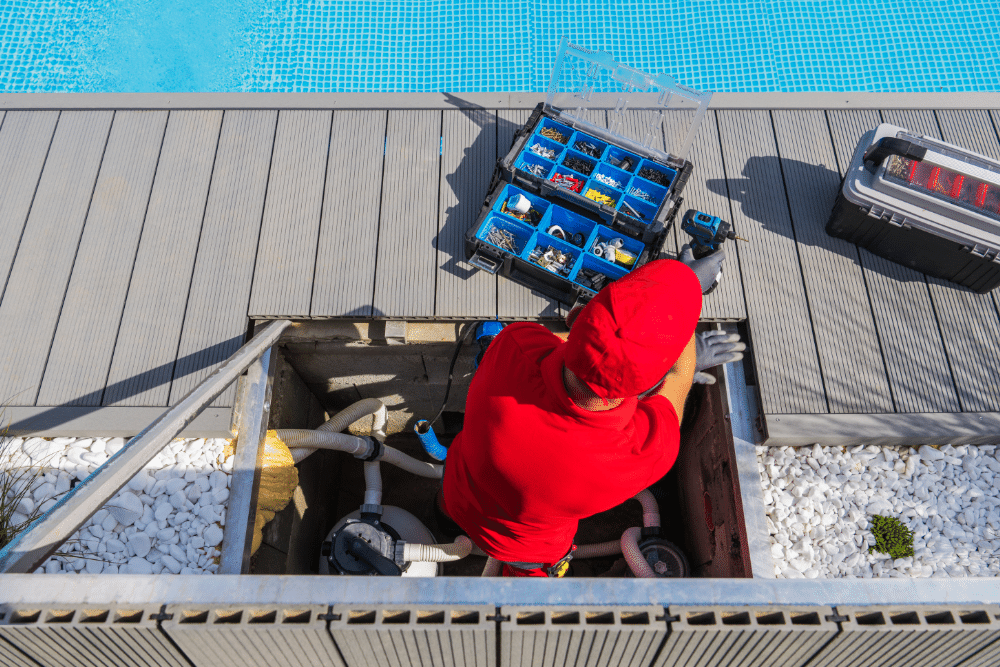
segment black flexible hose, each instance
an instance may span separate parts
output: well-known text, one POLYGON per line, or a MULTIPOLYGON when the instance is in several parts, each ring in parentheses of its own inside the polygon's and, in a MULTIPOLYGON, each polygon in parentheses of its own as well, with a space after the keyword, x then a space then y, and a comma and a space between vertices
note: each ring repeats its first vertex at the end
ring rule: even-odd
POLYGON ((469 337, 476 329, 480 322, 472 322, 467 324, 464 331, 460 334, 452 357, 450 362, 445 392, 441 407, 437 414, 430 423, 431 428, 440 419, 446 407, 450 392, 453 380, 453 373, 457 360, 462 348, 469 337))

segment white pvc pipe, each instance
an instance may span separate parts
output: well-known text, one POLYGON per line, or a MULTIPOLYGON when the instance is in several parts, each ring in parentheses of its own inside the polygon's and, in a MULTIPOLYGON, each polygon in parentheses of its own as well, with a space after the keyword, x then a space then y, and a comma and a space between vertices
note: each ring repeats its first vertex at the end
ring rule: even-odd
POLYGON ((449 562, 459 560, 469 555, 472 550, 472 542, 466 535, 459 535, 452 544, 443 544, 429 545, 417 543, 406 543, 403 548, 403 560, 411 562, 449 562))
MULTIPOLYGON (((385 405, 379 399, 373 398, 367 398, 356 402, 335 415, 329 420, 317 428, 316 430, 327 432, 342 432, 348 427, 356 421, 366 416, 380 411, 385 410, 385 405)), ((374 435, 375 428, 373 426, 372 435, 374 435)))
POLYGON ((628 564, 634 575, 638 578, 654 578, 655 574, 640 552, 638 545, 638 541, 641 535, 642 529, 638 527, 631 527, 624 532, 621 538, 621 550, 628 564))
POLYGON ((364 475, 366 487, 363 503, 366 505, 381 505, 383 492, 382 489, 382 480, 380 472, 380 465, 378 461, 364 462, 364 475))
POLYGON ((401 452, 391 447, 385 447, 379 460, 381 460, 396 466, 413 474, 434 479, 441 479, 443 476, 444 466, 420 461, 401 452))
MULTIPOLYGON (((387 410, 386 406, 379 401, 379 408, 374 413, 372 429, 370 435, 380 442, 384 442, 387 436, 385 430, 388 421, 387 410)), ((365 399, 368 400, 378 400, 376 399, 365 399)))
POLYGON ((643 510, 643 523, 644 527, 660 527, 660 515, 658 505, 652 493, 647 488, 637 494, 633 497, 641 503, 643 510))
POLYGON ((290 448, 309 448, 314 450, 318 448, 342 451, 360 457, 371 455, 371 446, 368 441, 363 438, 336 432, 326 432, 302 429, 280 429, 276 431, 276 436, 290 448))
POLYGON ((608 556, 614 555, 622 553, 621 541, 619 540, 583 545, 579 545, 573 553, 573 558, 590 558, 608 556))
POLYGON ((480 577, 494 577, 499 576, 502 566, 501 562, 491 557, 488 557, 483 571, 480 577))

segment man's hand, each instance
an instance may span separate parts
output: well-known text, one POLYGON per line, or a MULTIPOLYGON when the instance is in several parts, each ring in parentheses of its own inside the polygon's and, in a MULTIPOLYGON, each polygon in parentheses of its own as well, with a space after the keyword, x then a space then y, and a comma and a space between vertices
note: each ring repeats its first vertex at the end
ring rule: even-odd
POLYGON ((712 375, 702 371, 716 366, 741 360, 746 346, 740 339, 738 334, 730 334, 720 330, 711 330, 696 335, 696 353, 695 374, 692 381, 701 384, 713 384, 717 381, 712 375))
POLYGON ((725 251, 721 248, 715 252, 700 259, 695 259, 691 245, 686 243, 682 248, 678 259, 694 271, 699 281, 703 295, 708 292, 721 274, 722 264, 726 258, 725 251))

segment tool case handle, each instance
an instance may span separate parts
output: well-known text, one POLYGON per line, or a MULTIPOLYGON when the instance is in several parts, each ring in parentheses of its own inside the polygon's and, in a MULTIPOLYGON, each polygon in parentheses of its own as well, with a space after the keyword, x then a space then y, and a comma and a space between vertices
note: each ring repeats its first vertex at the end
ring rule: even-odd
POLYGON ((927 149, 907 140, 895 137, 884 137, 867 149, 863 157, 864 164, 873 163, 871 170, 874 174, 875 169, 889 156, 896 155, 920 162, 925 157, 927 149))

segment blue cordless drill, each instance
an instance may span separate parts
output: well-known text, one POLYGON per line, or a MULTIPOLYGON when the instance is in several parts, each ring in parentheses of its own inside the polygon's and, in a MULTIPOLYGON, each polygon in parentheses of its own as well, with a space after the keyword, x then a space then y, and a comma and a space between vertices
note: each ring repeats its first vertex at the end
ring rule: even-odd
MULTIPOLYGON (((730 223, 719 217, 691 209, 684 214, 681 225, 681 229, 692 237, 691 247, 694 258, 699 259, 717 251, 724 241, 733 239, 746 240, 736 235, 730 223)), ((710 293, 716 288, 721 277, 721 268, 719 275, 706 293, 710 293)))

